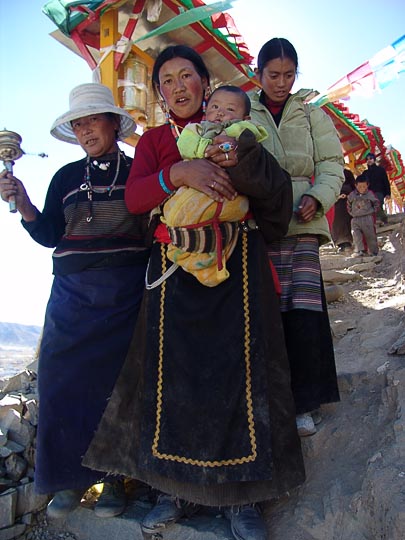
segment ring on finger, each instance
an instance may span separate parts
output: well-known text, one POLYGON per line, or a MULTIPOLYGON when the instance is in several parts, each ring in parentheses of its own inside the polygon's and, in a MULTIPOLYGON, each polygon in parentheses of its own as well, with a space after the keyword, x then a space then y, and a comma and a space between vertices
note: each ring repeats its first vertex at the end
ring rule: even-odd
POLYGON ((229 155, 226 151, 225 153, 225 159, 228 160, 229 160, 229 155))
POLYGON ((230 151, 235 149, 235 145, 233 143, 229 142, 226 142, 219 144, 219 148, 222 152, 226 153, 230 151))
POLYGON ((210 188, 213 189, 215 188, 216 182, 217 181, 213 181, 210 185, 210 188))

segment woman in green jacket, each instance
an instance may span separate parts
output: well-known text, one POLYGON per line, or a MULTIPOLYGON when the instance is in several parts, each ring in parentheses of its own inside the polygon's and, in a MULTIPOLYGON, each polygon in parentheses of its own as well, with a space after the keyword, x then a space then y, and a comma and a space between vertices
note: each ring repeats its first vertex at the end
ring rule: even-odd
POLYGON ((290 94, 298 72, 298 57, 293 45, 285 38, 273 38, 262 46, 258 58, 257 77, 262 89, 251 96, 252 105, 251 118, 269 131, 269 137, 261 144, 278 159, 282 167, 290 173, 293 182, 294 208, 287 236, 268 245, 268 253, 278 272, 282 286, 281 308, 291 371, 291 382, 296 405, 298 431, 302 436, 315 434, 316 430, 312 413, 323 403, 339 401, 334 353, 320 267, 319 246, 331 240, 328 223, 325 214, 335 203, 339 195, 344 176, 343 171, 344 162, 339 138, 331 120, 322 109, 306 104, 313 91, 303 90, 290 94))

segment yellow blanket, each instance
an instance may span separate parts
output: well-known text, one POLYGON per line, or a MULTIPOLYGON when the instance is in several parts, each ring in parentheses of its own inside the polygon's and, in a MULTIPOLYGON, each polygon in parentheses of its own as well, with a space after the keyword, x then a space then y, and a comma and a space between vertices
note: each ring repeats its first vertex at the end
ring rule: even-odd
MULTIPOLYGON (((190 187, 182 186, 176 192, 164 205, 162 221, 169 227, 183 227, 208 221, 213 220, 218 212, 218 203, 205 194, 190 187)), ((237 234, 235 234, 231 241, 224 247, 221 260, 219 262, 217 251, 206 253, 198 253, 188 252, 172 244, 168 245, 167 255, 170 260, 192 274, 204 285, 214 287, 229 277, 229 273, 226 268, 226 262, 234 250, 237 240, 237 234)), ((249 206, 248 198, 239 194, 234 201, 225 200, 216 219, 219 222, 229 222, 240 221, 247 213, 249 206)))

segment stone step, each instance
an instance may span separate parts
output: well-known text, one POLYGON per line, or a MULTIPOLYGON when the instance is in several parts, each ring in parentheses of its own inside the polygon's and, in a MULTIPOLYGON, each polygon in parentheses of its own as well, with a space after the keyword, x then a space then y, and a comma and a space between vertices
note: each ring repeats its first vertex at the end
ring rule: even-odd
POLYGON ((325 272, 329 270, 339 270, 352 269, 357 267, 357 271, 362 269, 358 265, 365 265, 363 269, 364 270, 366 266, 370 267, 372 265, 379 264, 382 260, 382 255, 372 256, 361 256, 353 257, 351 256, 347 257, 343 255, 339 254, 324 254, 326 255, 321 255, 320 259, 322 271, 325 272))
MULTIPOLYGON (((100 518, 96 516, 91 508, 80 507, 70 514, 63 524, 63 530, 75 535, 78 540, 145 540, 140 527, 140 523, 151 507, 139 501, 130 501, 125 511, 121 516, 113 518, 100 518)), ((177 523, 160 533, 163 540, 234 540, 228 519, 224 518, 220 511, 206 510, 201 510, 196 514, 188 518, 183 518, 177 523)), ((55 527, 58 522, 54 522, 55 527)), ((150 536, 148 540, 153 540, 150 536)))

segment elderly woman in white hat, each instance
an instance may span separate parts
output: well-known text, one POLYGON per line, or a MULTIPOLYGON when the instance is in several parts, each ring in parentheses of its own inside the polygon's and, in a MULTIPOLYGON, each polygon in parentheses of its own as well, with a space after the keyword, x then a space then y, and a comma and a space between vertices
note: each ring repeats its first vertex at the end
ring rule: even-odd
POLYGON ((85 491, 95 483, 104 480, 103 492, 95 508, 96 514, 106 517, 120 514, 125 509, 125 493, 122 479, 103 479, 101 473, 82 466, 81 461, 101 417, 127 352, 135 323, 144 287, 144 277, 149 253, 144 243, 143 219, 128 212, 124 200, 125 185, 132 160, 121 151, 117 143, 133 133, 136 123, 127 112, 115 106, 111 91, 105 85, 90 83, 75 87, 70 94, 70 110, 55 121, 51 129, 51 134, 60 140, 80 145, 87 155, 82 159, 66 165, 56 172, 50 184, 42 213, 32 204, 21 181, 6 171, 0 174, 0 194, 4 202, 15 196, 16 206, 22 217, 22 224, 34 240, 45 247, 53 247, 53 266, 54 280, 46 313, 40 349, 38 377, 39 387, 39 418, 35 475, 36 490, 40 493, 51 493, 55 495, 48 506, 48 516, 55 518, 63 517, 78 505, 85 491))

